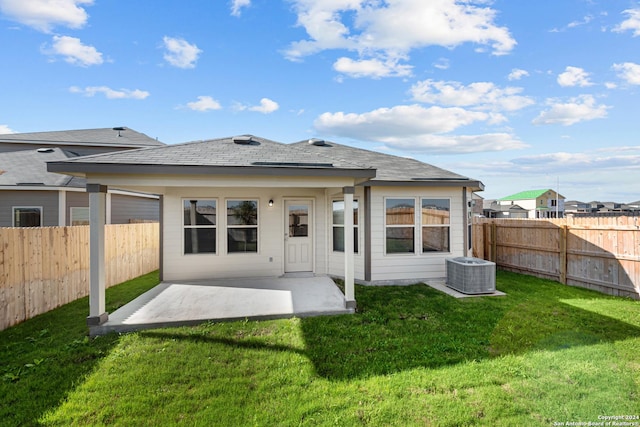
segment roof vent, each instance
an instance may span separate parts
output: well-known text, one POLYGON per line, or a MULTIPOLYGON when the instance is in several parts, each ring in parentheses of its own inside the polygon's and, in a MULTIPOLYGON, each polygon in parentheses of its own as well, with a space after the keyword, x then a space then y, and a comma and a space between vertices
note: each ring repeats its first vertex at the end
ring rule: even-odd
POLYGON ((240 136, 236 136, 232 138, 233 143, 240 145, 249 145, 256 142, 251 135, 244 135, 240 136))
POLYGON ((308 143, 315 146, 323 146, 327 145, 325 141, 325 140, 317 138, 312 138, 308 140, 308 143))
POLYGON ((40 148, 36 150, 38 151, 36 152, 41 153, 50 153, 54 152, 54 149, 52 148, 40 148))
POLYGON ((118 132, 118 137, 122 137, 121 132, 126 130, 126 128, 124 127, 114 127, 113 130, 118 132))

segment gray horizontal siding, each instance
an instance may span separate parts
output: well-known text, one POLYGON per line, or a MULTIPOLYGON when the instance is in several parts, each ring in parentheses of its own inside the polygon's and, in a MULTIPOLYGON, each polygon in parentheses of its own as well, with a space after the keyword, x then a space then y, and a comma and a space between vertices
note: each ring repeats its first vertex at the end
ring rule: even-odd
POLYGON ((58 226, 58 191, 15 191, 11 190, 0 192, 0 227, 12 227, 13 207, 28 206, 37 206, 43 208, 42 226, 58 226))
POLYGON ((148 220, 159 221, 159 199, 154 199, 113 194, 111 197, 111 222, 114 224, 121 224, 128 223, 132 220, 148 220))

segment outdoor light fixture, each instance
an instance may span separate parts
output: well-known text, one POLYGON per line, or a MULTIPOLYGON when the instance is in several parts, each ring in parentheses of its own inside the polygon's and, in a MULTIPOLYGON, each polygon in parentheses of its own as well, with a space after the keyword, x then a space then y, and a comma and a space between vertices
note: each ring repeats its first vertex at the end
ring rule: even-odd
POLYGON ((273 207, 274 203, 273 199, 270 199, 268 203, 269 207, 273 207))

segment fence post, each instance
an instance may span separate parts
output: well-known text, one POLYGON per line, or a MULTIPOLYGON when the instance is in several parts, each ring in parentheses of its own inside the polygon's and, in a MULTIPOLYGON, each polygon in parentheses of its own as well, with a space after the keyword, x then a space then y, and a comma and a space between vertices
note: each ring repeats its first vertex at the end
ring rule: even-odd
POLYGON ((562 225, 559 230, 560 235, 559 236, 559 281, 563 284, 567 284, 567 269, 568 265, 567 258, 567 252, 568 226, 566 225, 562 225))
POLYGON ((491 256, 490 260, 495 263, 497 262, 497 225, 494 221, 491 224, 491 256))

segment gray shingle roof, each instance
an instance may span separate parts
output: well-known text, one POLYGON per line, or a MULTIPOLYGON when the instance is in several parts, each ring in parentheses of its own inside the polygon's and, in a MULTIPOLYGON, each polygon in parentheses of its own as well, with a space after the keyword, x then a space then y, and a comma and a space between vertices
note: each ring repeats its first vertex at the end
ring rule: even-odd
POLYGON ((482 187, 482 183, 452 172, 419 161, 327 142, 322 147, 311 144, 306 141, 290 144, 285 144, 254 136, 245 136, 247 144, 237 144, 232 137, 127 151, 93 155, 50 164, 49 170, 64 173, 82 173, 98 172, 115 173, 120 172, 137 173, 224 173, 233 169, 234 173, 295 174, 301 175, 313 171, 317 174, 329 174, 369 178, 372 184, 411 183, 415 185, 435 181, 443 182, 448 181, 453 185, 467 185, 471 187, 482 187))
POLYGON ((284 144, 263 138, 248 135, 242 137, 245 143, 236 143, 237 137, 231 137, 135 150, 91 155, 63 162, 55 162, 49 165, 49 170, 64 173, 83 173, 100 171, 110 173, 121 171, 144 173, 236 173, 304 175, 305 174, 320 175, 373 177, 375 173, 374 169, 341 159, 336 159, 304 151, 289 144, 284 144))
POLYGON ((119 131, 112 128, 40 132, 24 133, 0 134, 0 142, 11 143, 42 145, 50 145, 54 146, 65 145, 102 146, 125 147, 134 147, 163 146, 164 144, 144 134, 128 128, 123 127, 124 130, 119 131))
POLYGON ((52 149, 30 150, 4 153, 0 153, 0 186, 15 186, 20 185, 27 186, 47 186, 62 187, 66 186, 73 187, 84 187, 84 180, 60 174, 47 172, 47 161, 54 161, 67 160, 69 156, 66 152, 58 148, 50 148, 52 149))
POLYGON ((432 180, 468 180, 469 178, 435 166, 413 159, 401 157, 343 145, 328 141, 323 145, 316 145, 312 144, 306 140, 292 144, 293 145, 315 155, 321 155, 336 159, 342 159, 354 161, 376 169, 377 173, 373 181, 387 181, 398 182, 432 180))

